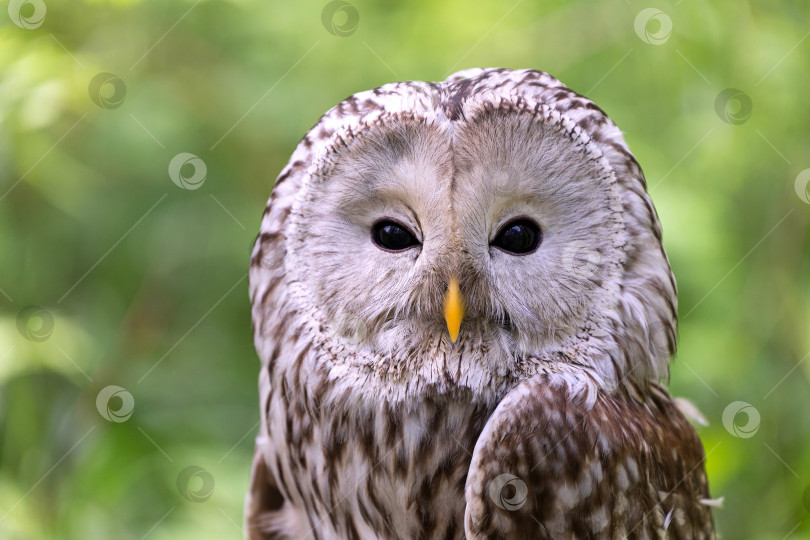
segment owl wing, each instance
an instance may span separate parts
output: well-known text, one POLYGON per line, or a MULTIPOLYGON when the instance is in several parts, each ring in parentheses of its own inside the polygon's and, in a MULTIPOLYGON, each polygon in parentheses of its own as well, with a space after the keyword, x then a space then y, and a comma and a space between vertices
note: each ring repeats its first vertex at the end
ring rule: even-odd
POLYGON ((611 395, 592 382, 553 375, 539 375, 518 385, 499 403, 476 444, 466 485, 465 530, 468 538, 542 538, 546 539, 599 538, 714 538, 704 451, 696 433, 664 389, 654 384, 638 395, 611 395))
POLYGON ((267 401, 269 397, 270 386, 267 369, 263 368, 260 373, 259 382, 259 398, 261 403, 259 432, 257 436, 252 465, 249 487, 246 495, 244 507, 244 525, 245 537, 249 540, 274 540, 283 538, 272 531, 277 530, 281 510, 286 500, 278 487, 265 457, 265 452, 268 442, 267 401))
POLYGON ((248 540, 273 540, 280 537, 266 531, 271 529, 271 513, 280 510, 284 502, 284 498, 276 486, 258 446, 254 454, 251 472, 250 484, 245 501, 245 535, 248 540))

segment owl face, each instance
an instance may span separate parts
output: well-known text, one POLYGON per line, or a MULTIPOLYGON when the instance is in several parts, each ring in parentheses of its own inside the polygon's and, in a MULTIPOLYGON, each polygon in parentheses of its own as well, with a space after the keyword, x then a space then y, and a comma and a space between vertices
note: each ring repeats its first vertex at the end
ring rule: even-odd
POLYGON ((286 331, 292 313, 306 324, 326 363, 351 384, 365 383, 370 373, 386 379, 376 388, 408 394, 419 384, 477 389, 566 363, 590 369, 609 387, 627 375, 642 381, 666 377, 674 341, 677 301, 675 286, 662 246, 660 227, 641 172, 617 128, 598 107, 541 71, 491 69, 462 72, 441 83, 396 83, 352 96, 325 114, 302 141, 277 182, 254 250, 251 281, 257 349, 268 356, 277 333, 286 331))
POLYGON ((302 278, 338 339, 345 339, 349 345, 389 356, 407 343, 409 349, 433 349, 439 342, 447 352, 471 347, 499 357, 490 360, 504 368, 516 355, 537 354, 557 346, 578 330, 617 257, 613 244, 617 231, 613 179, 598 160, 576 145, 559 129, 537 120, 536 113, 511 109, 488 111, 466 122, 429 122, 424 119, 381 118, 332 152, 307 189, 306 204, 299 205, 295 250, 302 278), (457 279, 464 308, 455 344, 446 319, 448 285, 457 279), (582 263, 594 265, 583 272, 582 263))

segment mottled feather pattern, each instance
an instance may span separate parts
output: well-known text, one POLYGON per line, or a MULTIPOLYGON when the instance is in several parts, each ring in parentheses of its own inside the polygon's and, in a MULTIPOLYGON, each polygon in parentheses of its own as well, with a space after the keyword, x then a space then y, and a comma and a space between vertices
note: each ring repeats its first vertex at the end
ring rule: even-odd
MULTIPOLYGON (((640 168, 615 125, 602 110, 549 75, 535 70, 475 69, 456 73, 441 83, 405 82, 355 94, 326 113, 302 140, 274 186, 251 258, 250 287, 255 345, 262 363, 259 381, 261 421, 245 514, 248 538, 714 538, 711 512, 701 501, 709 496, 700 441, 659 382, 666 380, 676 339, 677 290, 661 241, 661 229, 640 168), (595 277, 576 298, 582 306, 560 305, 558 317, 572 316, 526 342, 518 308, 514 308, 509 325, 500 310, 493 324, 472 314, 456 345, 433 331, 398 325, 403 316, 431 318, 441 280, 423 282, 413 308, 369 309, 361 338, 348 339, 335 329, 335 311, 343 307, 338 291, 323 297, 313 275, 329 276, 331 246, 309 256, 313 218, 332 226, 316 207, 347 173, 345 163, 361 158, 374 145, 393 144, 413 169, 448 179, 452 202, 463 203, 465 160, 475 162, 476 151, 464 159, 464 148, 490 144, 484 133, 521 127, 522 119, 541 130, 538 138, 569 146, 580 170, 588 172, 593 188, 585 203, 597 208, 601 226, 595 277), (488 487, 503 473, 514 475, 529 489, 525 504, 516 512, 497 507, 488 487), (450 151, 455 157, 452 169, 419 161, 436 144, 436 161, 450 151)), ((380 269, 364 286, 370 295, 387 286, 387 274, 380 269)), ((474 263, 447 253, 436 259, 461 268, 474 263)), ((565 174, 566 165, 545 157, 542 165, 565 174)), ((494 309, 492 301, 482 300, 478 310, 494 309)), ((467 294, 478 295, 469 277, 467 294)))
POLYGON ((467 487, 466 525, 469 538, 539 538, 556 539, 579 538, 712 538, 712 512, 698 498, 708 498, 708 484, 703 465, 705 457, 696 434, 666 393, 656 385, 651 385, 642 402, 628 395, 611 395, 598 388, 593 380, 583 382, 591 387, 586 394, 573 395, 566 380, 554 382, 554 376, 538 376, 520 384, 498 406, 477 443, 467 487), (488 491, 488 486, 505 471, 509 471, 525 484, 527 496, 521 508, 502 508, 488 491), (588 406, 585 396, 589 393, 594 397, 594 405, 588 406))

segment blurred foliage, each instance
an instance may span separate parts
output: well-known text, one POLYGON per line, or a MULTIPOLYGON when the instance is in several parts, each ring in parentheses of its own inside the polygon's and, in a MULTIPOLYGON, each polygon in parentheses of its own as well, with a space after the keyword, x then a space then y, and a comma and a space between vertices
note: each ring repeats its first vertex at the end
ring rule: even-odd
MULTIPOLYGON (((692 400, 711 422, 701 430, 714 495, 726 498, 715 519, 724 538, 810 538, 810 260, 807 237, 810 208, 798 195, 793 180, 810 165, 810 38, 810 5, 805 0, 684 2, 622 0, 522 2, 352 2, 359 19, 356 30, 346 9, 335 14, 333 36, 321 20, 326 2, 75 0, 45 0, 47 14, 36 28, 23 28, 0 12, 0 488, 0 537, 5 539, 80 538, 238 538, 258 413, 256 390, 257 360, 252 345, 245 275, 251 246, 271 185, 299 139, 323 112, 349 94, 395 80, 440 80, 456 69, 478 66, 532 67, 548 71, 604 108, 620 126, 644 169, 665 230, 665 242, 680 287, 680 350, 672 368, 672 393, 692 400), (181 151, 199 155, 207 167, 206 183, 196 190, 181 190, 169 179, 168 162, 181 151), (96 408, 97 394, 110 384, 125 388, 135 398, 133 415, 123 422, 106 421, 96 408), (633 28, 639 12, 650 7, 661 9, 672 22, 672 35, 658 46, 644 42, 633 28), (734 401, 750 403, 760 414, 759 430, 751 437, 735 437, 723 426, 723 411, 734 401), (91 82, 98 73, 111 73, 125 84, 125 96, 106 83, 91 97, 91 82), (181 494, 177 480, 189 465, 203 468, 181 494), (739 88, 746 96, 716 105, 725 88, 739 88)), ((660 17, 644 26, 654 37, 667 30, 660 17)), ((35 5, 27 3, 16 12, 35 20, 35 5)), ((110 401, 110 411, 125 408, 121 393, 110 401)))

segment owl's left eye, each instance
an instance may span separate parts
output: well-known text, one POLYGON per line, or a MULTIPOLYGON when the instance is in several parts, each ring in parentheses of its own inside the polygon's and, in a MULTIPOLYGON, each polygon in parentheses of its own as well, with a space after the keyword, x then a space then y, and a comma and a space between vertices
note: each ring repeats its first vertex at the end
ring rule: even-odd
POLYGON ((383 220, 376 223, 372 229, 372 239, 377 246, 388 251, 401 251, 420 244, 415 237, 409 230, 399 223, 389 220, 383 220))
POLYGON ((518 255, 527 254, 535 251, 542 241, 542 233, 539 227, 534 221, 524 218, 519 218, 505 224, 492 242, 492 245, 501 249, 509 253, 518 255))

